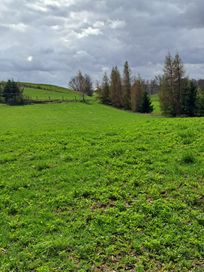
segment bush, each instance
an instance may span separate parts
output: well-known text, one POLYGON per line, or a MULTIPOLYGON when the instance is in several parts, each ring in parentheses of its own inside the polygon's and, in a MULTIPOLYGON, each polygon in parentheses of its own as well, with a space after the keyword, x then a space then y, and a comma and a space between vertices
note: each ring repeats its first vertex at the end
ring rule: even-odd
POLYGON ((24 103, 23 98, 23 92, 22 90, 15 81, 11 80, 8 80, 3 87, 3 89, 1 93, 2 102, 3 102, 9 105, 19 105, 24 103))
POLYGON ((153 107, 151 103, 151 100, 147 92, 146 91, 143 93, 141 107, 140 112, 143 113, 151 113, 153 111, 153 107))

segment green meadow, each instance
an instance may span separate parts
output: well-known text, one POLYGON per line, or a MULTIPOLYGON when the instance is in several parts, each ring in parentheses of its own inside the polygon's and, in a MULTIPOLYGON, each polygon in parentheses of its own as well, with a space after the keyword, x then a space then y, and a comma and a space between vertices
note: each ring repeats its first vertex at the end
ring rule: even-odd
MULTIPOLYGON (((52 272, 69 271, 92 272, 134 271, 138 272, 149 271, 204 271, 204 126, 204 118, 165 118, 160 116, 158 98, 154 96, 153 101, 156 111, 151 114, 136 114, 99 104, 93 99, 87 104, 82 103, 40 104, 21 106, 12 106, 0 105, 0 272, 20 271, 52 272)), ((68 91, 42 90, 34 86, 25 89, 25 93, 45 99, 50 96, 75 96, 68 91)))
POLYGON ((26 83, 22 83, 23 85, 23 90, 24 96, 29 98, 29 99, 37 101, 40 100, 47 100, 45 101, 53 100, 60 101, 64 100, 68 101, 81 100, 81 95, 66 88, 60 87, 44 84, 38 84, 26 83))

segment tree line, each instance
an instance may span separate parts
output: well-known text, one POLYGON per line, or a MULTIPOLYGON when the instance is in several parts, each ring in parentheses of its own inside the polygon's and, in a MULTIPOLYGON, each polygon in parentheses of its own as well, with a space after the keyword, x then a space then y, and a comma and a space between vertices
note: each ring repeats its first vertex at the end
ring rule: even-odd
POLYGON ((153 111, 153 107, 151 101, 148 91, 147 85, 143 79, 139 76, 134 78, 132 78, 131 70, 127 61, 126 61, 124 66, 122 77, 119 70, 117 66, 113 67, 110 76, 107 75, 107 73, 104 74, 102 82, 97 84, 97 91, 100 101, 105 104, 111 105, 118 108, 122 108, 126 110, 130 110, 134 112, 149 113, 153 111))
POLYGON ((189 79, 186 75, 183 63, 178 53, 173 58, 169 52, 165 59, 163 70, 163 74, 157 76, 154 80, 146 81, 140 77, 142 76, 132 77, 131 70, 127 61, 125 62, 122 76, 117 66, 113 67, 109 76, 105 73, 101 82, 97 83, 97 87, 96 91, 101 102, 104 104, 110 105, 115 107, 135 112, 150 113, 153 111, 153 107, 151 103, 151 95, 157 93, 159 96, 160 105, 163 115, 175 117, 178 116, 204 116, 204 80, 197 80, 189 79))
MULTIPOLYGON (((178 53, 173 58, 170 53, 166 56, 164 64, 163 74, 150 81, 147 81, 141 78, 141 76, 133 77, 131 70, 127 61, 125 62, 122 75, 121 74, 117 66, 114 66, 111 71, 110 75, 104 74, 102 81, 97 83, 96 91, 98 95, 99 100, 104 104, 110 105, 119 108, 135 112, 150 113, 154 110, 151 101, 151 95, 157 93, 159 94, 161 110, 164 115, 173 117, 180 116, 204 116, 204 80, 198 80, 198 81, 190 79, 186 76, 184 65, 178 53)), ((19 105, 27 103, 23 96, 23 88, 13 80, 9 80, 5 82, 0 83, 0 102, 12 105, 19 105)), ((83 102, 85 102, 85 96, 92 96, 94 92, 93 83, 90 76, 79 71, 69 82, 69 87, 74 91, 81 93, 83 102)))
POLYGON ((172 54, 168 54, 165 59, 164 67, 163 71, 163 75, 161 75, 159 79, 160 83, 160 91, 159 93, 161 109, 163 114, 169 116, 192 116, 190 117, 197 116, 204 116, 204 89, 201 89, 196 81, 186 77, 184 66, 179 54, 176 54, 174 58, 170 55, 172 54))

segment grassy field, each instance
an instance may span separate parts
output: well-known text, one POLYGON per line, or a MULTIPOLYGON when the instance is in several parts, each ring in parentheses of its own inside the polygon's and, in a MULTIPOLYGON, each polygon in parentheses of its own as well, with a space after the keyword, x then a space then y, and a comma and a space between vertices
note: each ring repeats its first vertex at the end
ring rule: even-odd
POLYGON ((151 98, 152 104, 154 108, 153 113, 155 115, 161 115, 161 112, 159 98, 157 94, 156 95, 152 95, 151 98))
POLYGON ((173 119, 150 115, 134 114, 98 104, 67 103, 69 104, 52 104, 11 107, 0 104, 0 220, 0 272, 21 271, 53 272, 64 271, 102 271, 106 272, 115 271, 195 271, 199 272, 204 271, 204 192, 203 188, 204 174, 204 118, 179 118, 173 119))
POLYGON ((69 91, 72 92, 67 88, 54 85, 44 84, 29 83, 23 82, 18 83, 25 88, 31 88, 41 90, 45 90, 57 92, 65 92, 69 91))
POLYGON ((41 101, 44 100, 48 101, 51 100, 60 100, 58 101, 65 100, 71 101, 76 100, 81 100, 81 95, 66 88, 51 85, 43 84, 23 83, 19 83, 24 86, 23 87, 24 89, 23 90, 24 96, 36 101, 41 100, 41 101))
POLYGON ((81 99, 81 96, 77 93, 76 93, 69 91, 68 90, 63 92, 46 90, 40 90, 36 88, 25 88, 24 91, 24 95, 29 98, 33 100, 48 100, 46 101, 53 100, 70 100, 81 99))

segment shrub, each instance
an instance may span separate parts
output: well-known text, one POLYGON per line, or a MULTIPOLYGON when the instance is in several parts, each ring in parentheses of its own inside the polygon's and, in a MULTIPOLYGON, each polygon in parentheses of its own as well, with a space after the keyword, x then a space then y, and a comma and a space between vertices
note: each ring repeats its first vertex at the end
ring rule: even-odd
POLYGON ((2 101, 7 104, 12 105, 18 105, 23 104, 23 92, 22 90, 15 81, 11 80, 8 80, 4 86, 3 88, 2 95, 2 101))
POLYGON ((153 111, 153 107, 151 103, 151 100, 147 92, 146 91, 143 93, 141 107, 140 112, 143 113, 151 113, 153 111))

